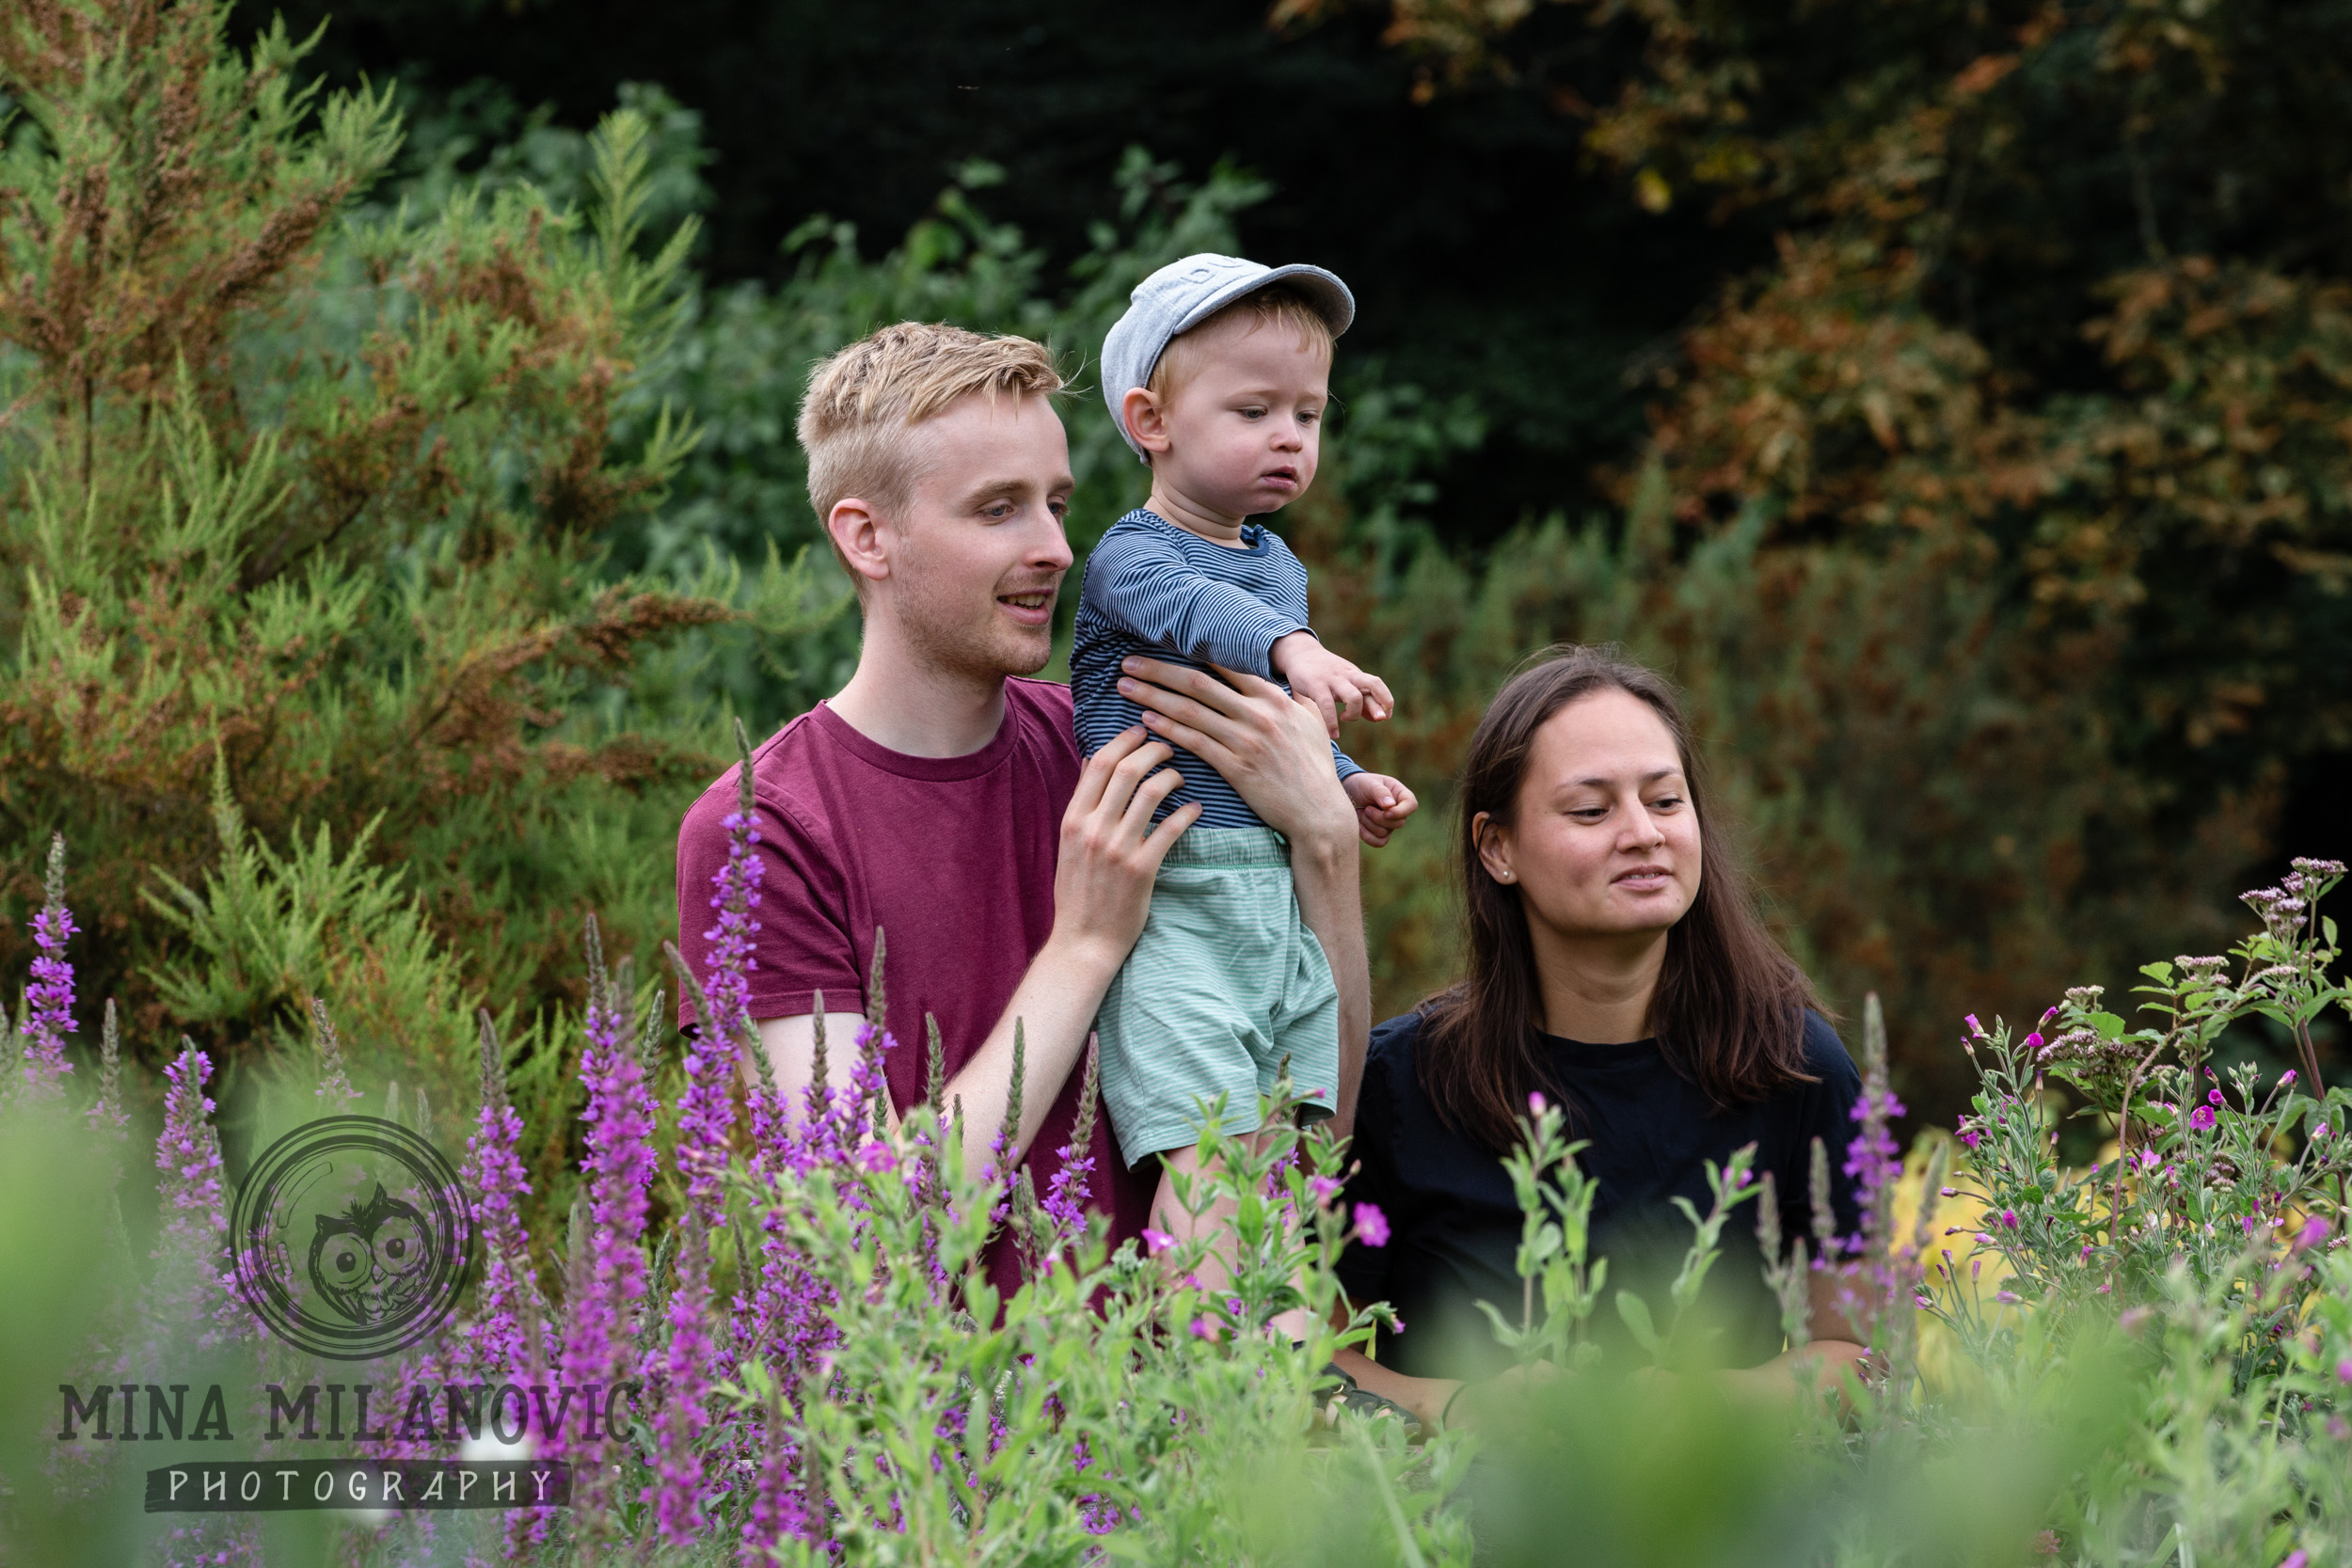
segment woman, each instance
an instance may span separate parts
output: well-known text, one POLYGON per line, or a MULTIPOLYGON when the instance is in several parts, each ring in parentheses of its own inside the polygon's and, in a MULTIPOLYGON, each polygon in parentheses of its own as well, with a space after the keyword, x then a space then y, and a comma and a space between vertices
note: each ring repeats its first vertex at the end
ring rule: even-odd
MULTIPOLYGON (((1517 1145, 1532 1093, 1564 1103, 1582 1170, 1597 1181, 1593 1247, 1611 1259, 1607 1285, 1590 1326, 1615 1365, 1642 1365, 1613 1305, 1621 1287, 1642 1294, 1664 1326, 1666 1288, 1692 1235, 1671 1198, 1709 1209, 1706 1165, 1756 1143, 1755 1172, 1775 1174, 1785 1236, 1807 1232, 1811 1141, 1827 1146, 1839 1235, 1858 1229, 1851 1180, 1841 1172, 1860 1079, 1798 967, 1765 930, 1721 827, 1703 807, 1687 731, 1670 686, 1651 672, 1597 650, 1563 647, 1507 683, 1478 726, 1459 789, 1461 869, 1470 962, 1464 981, 1374 1030, 1359 1103, 1349 1200, 1376 1204, 1390 1223, 1386 1245, 1352 1244, 1339 1271, 1352 1302, 1390 1301, 1405 1326, 1379 1338, 1376 1360, 1343 1352, 1339 1365, 1367 1391, 1402 1404, 1426 1425, 1459 1424, 1478 1401, 1454 1396, 1510 1364, 1476 1302, 1488 1301, 1516 1324, 1523 1297, 1513 1261, 1522 1220, 1500 1158, 1517 1145)), ((1717 1331, 1710 1359, 1730 1389, 1765 1394, 1795 1386, 1775 1302, 1761 1281, 1752 1201, 1734 1211, 1704 1306, 1717 1331)), ((1829 1381, 1866 1354, 1815 1275, 1808 1351, 1829 1381)))

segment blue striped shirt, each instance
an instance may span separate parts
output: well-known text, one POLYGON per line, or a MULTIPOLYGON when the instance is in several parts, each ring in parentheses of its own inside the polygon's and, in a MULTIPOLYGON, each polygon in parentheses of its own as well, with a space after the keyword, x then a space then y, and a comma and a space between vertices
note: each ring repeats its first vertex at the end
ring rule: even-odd
MULTIPOLYGON (((1146 509, 1136 509, 1112 525, 1090 554, 1083 575, 1071 665, 1077 743, 1088 757, 1141 719, 1143 709, 1117 692, 1122 660, 1131 656, 1150 657, 1195 668, 1215 664, 1279 681, 1270 663, 1271 645, 1281 637, 1308 627, 1308 570, 1277 536, 1261 525, 1245 525, 1242 548, 1223 546, 1183 530, 1146 509)), ((1180 747, 1171 762, 1186 782, 1162 804, 1160 817, 1196 800, 1203 808, 1198 826, 1214 829, 1264 826, 1233 788, 1211 767, 1180 747)), ((1362 770, 1333 744, 1332 754, 1341 779, 1362 770)))

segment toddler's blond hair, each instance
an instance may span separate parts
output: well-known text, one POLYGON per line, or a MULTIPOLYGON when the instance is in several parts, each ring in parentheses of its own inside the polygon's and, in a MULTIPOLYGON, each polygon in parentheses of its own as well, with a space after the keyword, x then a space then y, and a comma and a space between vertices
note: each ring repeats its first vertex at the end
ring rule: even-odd
POLYGON ((1224 307, 1168 341, 1152 369, 1145 388, 1164 404, 1185 380, 1199 370, 1202 353, 1201 341, 1211 327, 1247 312, 1252 319, 1252 330, 1284 326, 1295 332, 1301 349, 1318 350, 1328 359, 1335 352, 1335 338, 1327 320, 1304 295, 1278 284, 1252 292, 1224 307))

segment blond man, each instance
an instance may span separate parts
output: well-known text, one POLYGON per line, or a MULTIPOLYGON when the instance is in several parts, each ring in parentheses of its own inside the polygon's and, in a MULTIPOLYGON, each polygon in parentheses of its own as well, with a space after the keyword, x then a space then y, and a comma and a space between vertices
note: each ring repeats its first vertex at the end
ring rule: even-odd
MULTIPOLYGON (((768 1053, 787 1087, 809 1081, 815 998, 822 992, 831 1039, 848 1039, 858 1020, 878 931, 887 934, 886 1022, 898 1047, 886 1065, 894 1107, 904 1109, 924 1091, 926 1014, 939 1022, 949 1077, 976 1156, 1008 1107, 1015 1020, 1027 1041, 1019 1145, 1042 1191, 1076 1112, 1077 1068, 1097 1007, 1145 922, 1155 871, 1193 812, 1152 819, 1178 780, 1169 740, 1207 761, 1291 842, 1301 909, 1341 974, 1343 1025, 1361 1037, 1369 1013, 1357 879, 1354 810, 1334 774, 1320 718, 1264 680, 1232 689, 1199 672, 1137 660, 1149 717, 1081 763, 1068 688, 1029 678, 1050 659, 1055 604, 1073 558, 1063 526, 1072 480, 1066 436, 1050 399, 1062 386, 1049 355, 1033 341, 903 323, 852 344, 817 368, 800 415, 813 504, 857 593, 864 634, 858 669, 840 692, 788 723, 754 753, 754 784, 766 871, 751 999, 768 1053)), ((723 862, 737 781, 731 769, 688 811, 679 840, 680 945, 700 963, 711 874, 723 862)), ((1097 1121, 1092 1197, 1120 1240, 1143 1228, 1152 1191, 1117 1157, 1111 1130, 1097 1121)), ((1017 1283, 1017 1260, 1002 1246, 989 1263, 1000 1288, 1017 1283)), ((828 1069, 846 1081, 846 1053, 833 1052, 828 1069)))

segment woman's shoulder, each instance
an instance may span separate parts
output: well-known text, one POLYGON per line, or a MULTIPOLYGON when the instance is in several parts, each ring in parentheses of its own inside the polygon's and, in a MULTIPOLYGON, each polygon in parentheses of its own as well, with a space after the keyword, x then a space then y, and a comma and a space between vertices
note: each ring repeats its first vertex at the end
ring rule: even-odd
POLYGON ((1424 1021, 1424 1014, 1418 1008, 1376 1023, 1371 1031, 1366 1061, 1367 1076, 1376 1071, 1385 1076, 1400 1072, 1408 1078, 1412 1073, 1417 1044, 1424 1021))
POLYGON ((1803 1050, 1805 1072, 1848 1099, 1859 1094, 1861 1079, 1854 1062, 1835 1027, 1821 1013, 1808 1007, 1804 1013, 1803 1050))

